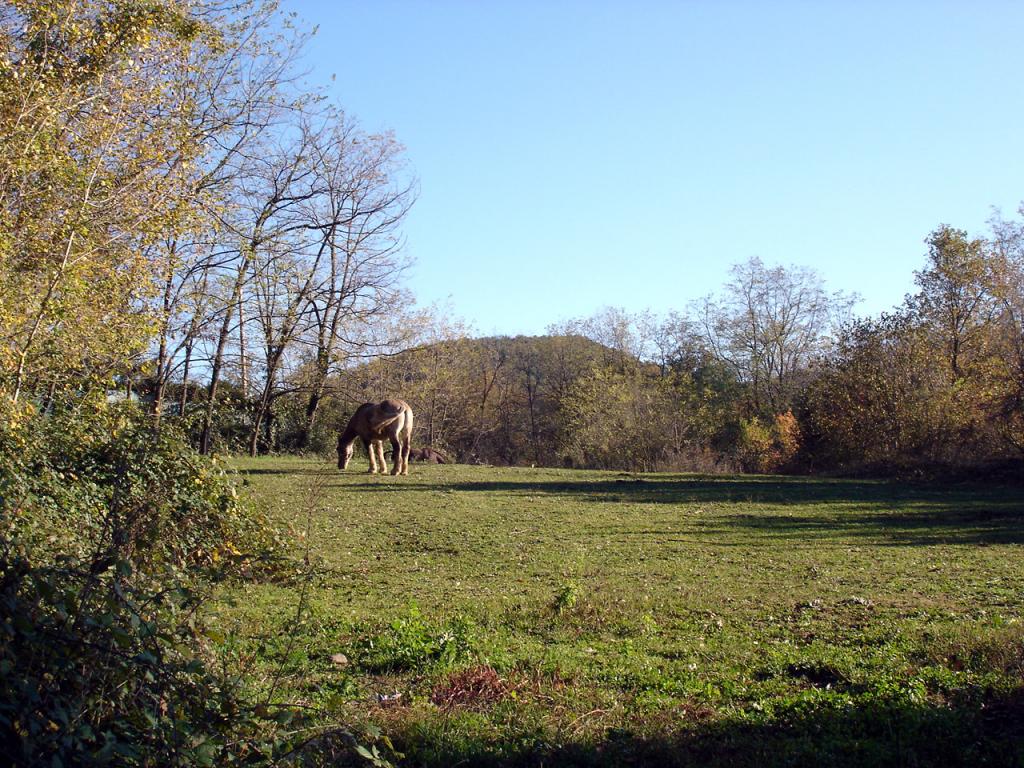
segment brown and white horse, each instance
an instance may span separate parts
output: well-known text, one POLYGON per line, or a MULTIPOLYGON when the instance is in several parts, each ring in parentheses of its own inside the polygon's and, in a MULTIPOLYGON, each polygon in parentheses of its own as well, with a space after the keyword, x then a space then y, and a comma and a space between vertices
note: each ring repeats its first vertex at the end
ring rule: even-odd
POLYGON ((389 439, 393 448, 393 475, 407 475, 414 417, 411 407, 403 400, 387 399, 378 404, 366 403, 359 406, 338 439, 338 469, 346 469, 353 455, 355 439, 361 439, 369 456, 369 473, 378 473, 378 458, 381 472, 387 473, 387 464, 384 456, 383 441, 389 439))

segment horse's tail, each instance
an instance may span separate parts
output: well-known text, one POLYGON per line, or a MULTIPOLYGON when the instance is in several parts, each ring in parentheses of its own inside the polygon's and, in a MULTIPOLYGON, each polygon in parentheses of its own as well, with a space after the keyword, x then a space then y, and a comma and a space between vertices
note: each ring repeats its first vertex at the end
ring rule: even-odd
POLYGON ((407 440, 411 443, 411 437, 413 429, 414 419, 414 415, 412 409, 407 406, 404 410, 405 419, 404 428, 407 440))

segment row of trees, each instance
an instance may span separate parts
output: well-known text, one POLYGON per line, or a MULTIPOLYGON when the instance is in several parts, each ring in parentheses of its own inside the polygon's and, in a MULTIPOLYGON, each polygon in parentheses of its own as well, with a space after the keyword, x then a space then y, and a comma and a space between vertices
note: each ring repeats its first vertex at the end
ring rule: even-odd
POLYGON ((165 413, 195 412, 198 446, 206 453, 219 435, 218 409, 228 393, 249 404, 245 424, 247 449, 257 452, 288 372, 299 358, 305 365, 306 432, 316 421, 331 366, 379 343, 390 330, 374 321, 396 300, 405 263, 399 227, 416 196, 416 185, 394 135, 369 133, 299 79, 295 64, 305 38, 270 1, 111 3, 94 0, 34 1, 3 5, 0 26, 5 52, 0 67, 0 389, 15 401, 28 397, 46 407, 92 388, 107 389, 114 378, 142 388, 158 420, 165 413))
MULTIPOLYGON (((736 266, 721 293, 693 304, 687 312, 661 316, 609 307, 588 318, 572 319, 551 327, 545 337, 441 340, 348 371, 333 382, 344 399, 336 410, 343 415, 348 403, 397 393, 407 398, 417 411, 421 439, 470 461, 648 469, 778 469, 795 457, 798 431, 791 412, 806 388, 816 361, 828 352, 831 340, 848 317, 854 298, 826 291, 820 277, 810 270, 769 267, 754 259, 736 266)), ((318 443, 327 448, 329 432, 318 443)))
POLYGON ((315 445, 328 451, 333 433, 356 402, 397 394, 409 399, 418 413, 418 438, 468 461, 638 469, 907 471, 1020 469, 1024 448, 1024 223, 996 218, 989 237, 972 239, 963 231, 942 225, 927 238, 927 260, 915 277, 916 290, 891 312, 870 320, 852 317, 855 296, 829 292, 811 269, 768 267, 756 259, 735 266, 723 290, 666 317, 607 307, 591 317, 564 321, 537 338, 442 339, 347 370, 329 382, 337 397, 315 445))

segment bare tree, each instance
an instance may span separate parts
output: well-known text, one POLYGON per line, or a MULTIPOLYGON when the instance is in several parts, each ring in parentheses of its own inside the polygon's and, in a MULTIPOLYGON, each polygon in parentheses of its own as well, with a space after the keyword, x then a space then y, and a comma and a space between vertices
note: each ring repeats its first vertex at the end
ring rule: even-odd
POLYGON ((635 363, 648 360, 656 353, 655 340, 658 324, 656 316, 648 309, 632 313, 621 307, 605 306, 590 317, 571 319, 549 326, 548 333, 552 335, 570 336, 574 335, 583 336, 602 345, 620 356, 618 361, 610 361, 623 363, 628 360, 635 363))
MULTIPOLYGON (((183 413, 188 395, 188 378, 196 363, 209 364, 194 357, 201 337, 212 324, 225 321, 232 327, 232 291, 221 291, 224 272, 237 271, 245 256, 231 225, 241 183, 251 172, 252 158, 259 158, 268 137, 287 129, 288 120, 294 109, 318 98, 297 90, 296 58, 308 35, 286 24, 272 0, 243 0, 237 2, 207 3, 194 11, 210 34, 198 36, 182 75, 172 83, 174 101, 189 106, 186 133, 204 150, 190 167, 188 194, 179 207, 180 231, 164 243, 165 259, 159 305, 154 313, 158 322, 153 381, 154 410, 159 421, 167 385, 177 376, 183 381, 178 406, 183 413)), ((204 447, 208 442, 208 429, 204 431, 204 447)))
MULTIPOLYGON (((234 326, 233 320, 247 283, 254 275, 266 279, 254 294, 263 301, 257 312, 264 322, 264 348, 267 366, 265 386, 258 407, 259 421, 265 413, 271 388, 286 345, 298 322, 300 300, 292 302, 278 315, 277 301, 280 297, 276 289, 289 278, 284 269, 280 276, 272 273, 292 257, 301 258, 302 234, 310 228, 308 219, 303 216, 303 207, 318 195, 317 175, 308 163, 308 154, 315 135, 304 126, 300 130, 262 149, 261 157, 248 159, 249 176, 239 182, 239 192, 229 220, 231 231, 241 240, 211 362, 210 379, 200 441, 200 451, 208 452, 218 388, 234 326)), ((314 278, 307 275, 300 293, 307 294, 314 278)))
MULTIPOLYGON (((261 430, 271 431, 274 400, 296 383, 288 370, 289 361, 307 361, 304 387, 309 389, 302 443, 306 444, 339 349, 352 356, 359 347, 375 343, 363 331, 399 299, 398 282, 405 265, 398 228, 414 198, 414 183, 401 175, 400 147, 390 135, 368 136, 340 111, 328 110, 304 119, 294 132, 293 142, 262 158, 263 168, 246 182, 249 192, 240 208, 247 220, 248 251, 241 257, 213 359, 214 379, 218 378, 231 332, 231 307, 251 303, 248 315, 256 331, 263 354, 259 370, 251 362, 248 367, 253 388, 252 415, 248 449, 253 456, 259 451, 261 430), (301 350, 313 348, 312 362, 301 350)), ((247 332, 242 327, 238 338, 244 341, 247 332)), ((212 397, 206 406, 212 418, 212 397)))
POLYGON ((361 131, 356 122, 340 111, 335 114, 326 140, 316 147, 316 164, 322 188, 321 198, 312 211, 314 225, 326 256, 318 265, 321 279, 308 301, 311 326, 305 340, 312 349, 312 362, 303 432, 298 442, 305 448, 319 411, 331 371, 366 343, 360 329, 398 307, 400 316, 404 301, 397 284, 407 265, 399 228, 416 197, 416 181, 406 171, 401 148, 392 134, 368 135, 361 131))
POLYGON ((702 330, 705 342, 718 358, 732 367, 749 388, 752 412, 781 413, 790 407, 802 374, 807 370, 812 360, 829 349, 832 333, 847 317, 857 297, 839 292, 828 294, 820 277, 814 270, 801 267, 767 267, 756 257, 731 269, 732 278, 719 297, 706 297, 695 309, 696 318, 702 330))

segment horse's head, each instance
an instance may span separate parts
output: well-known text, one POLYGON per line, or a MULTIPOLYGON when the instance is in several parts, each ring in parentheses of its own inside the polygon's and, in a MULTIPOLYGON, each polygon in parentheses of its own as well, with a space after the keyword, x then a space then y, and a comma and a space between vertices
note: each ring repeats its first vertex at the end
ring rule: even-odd
POLYGON ((337 453, 338 453, 338 468, 342 470, 346 469, 354 453, 354 441, 350 442, 345 446, 339 438, 337 453))

